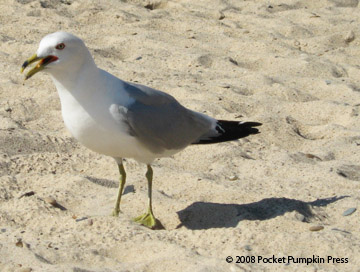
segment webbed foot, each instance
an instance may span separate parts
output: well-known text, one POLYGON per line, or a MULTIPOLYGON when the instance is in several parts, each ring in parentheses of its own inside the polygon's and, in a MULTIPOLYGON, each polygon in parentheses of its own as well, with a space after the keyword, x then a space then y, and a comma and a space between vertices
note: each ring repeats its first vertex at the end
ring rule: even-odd
POLYGON ((154 215, 150 212, 148 212, 133 219, 133 221, 151 229, 155 230, 156 229, 164 229, 164 228, 160 221, 154 217, 154 215))

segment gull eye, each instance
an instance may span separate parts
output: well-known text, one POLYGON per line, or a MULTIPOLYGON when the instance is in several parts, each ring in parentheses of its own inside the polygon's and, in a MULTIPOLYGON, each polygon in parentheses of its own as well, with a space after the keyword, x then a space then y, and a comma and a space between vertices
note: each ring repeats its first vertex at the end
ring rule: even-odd
POLYGON ((63 43, 59 43, 61 44, 58 44, 55 48, 59 50, 61 50, 65 48, 65 44, 63 43))

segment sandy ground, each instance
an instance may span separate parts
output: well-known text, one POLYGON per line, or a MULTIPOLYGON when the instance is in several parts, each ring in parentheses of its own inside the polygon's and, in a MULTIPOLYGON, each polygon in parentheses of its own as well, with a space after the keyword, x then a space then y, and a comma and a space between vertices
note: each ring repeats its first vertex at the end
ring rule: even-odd
POLYGON ((360 235, 358 211, 348 216, 343 215, 345 210, 359 207, 360 158, 360 126, 359 121, 360 99, 360 14, 357 0, 251 1, 230 0, 198 1, 184 0, 170 1, 0 0, 0 271, 66 271, 83 272, 106 271, 360 271, 360 235), (63 124, 57 92, 49 76, 42 73, 25 82, 19 72, 22 62, 35 53, 40 39, 47 34, 60 29, 80 36, 90 49, 98 66, 125 80, 141 83, 168 92, 188 107, 220 119, 258 121, 263 123, 260 134, 239 141, 205 146, 192 146, 171 158, 157 160, 154 164, 154 211, 166 230, 151 231, 132 222, 131 218, 143 213, 146 207, 147 185, 144 175, 146 167, 131 160, 126 161, 128 181, 119 218, 110 217, 117 191, 118 173, 114 159, 91 152, 72 139, 63 124), (325 263, 295 263, 312 257, 325 263), (264 263, 275 259, 284 257, 286 263, 264 263), (52 207, 47 197, 55 198, 58 204, 52 207), (311 231, 313 226, 322 226, 323 230, 311 231), (232 263, 225 262, 228 256, 235 258, 232 263))

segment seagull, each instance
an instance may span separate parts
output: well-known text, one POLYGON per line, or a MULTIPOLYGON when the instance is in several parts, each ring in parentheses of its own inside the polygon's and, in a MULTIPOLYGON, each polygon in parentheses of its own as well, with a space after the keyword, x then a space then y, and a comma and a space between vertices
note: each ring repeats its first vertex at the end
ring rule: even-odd
POLYGON ((151 164, 156 158, 172 156, 192 144, 209 144, 235 140, 260 132, 256 127, 262 124, 258 122, 246 122, 218 120, 201 113, 190 110, 181 105, 175 98, 168 94, 143 85, 124 81, 109 73, 97 67, 91 54, 82 40, 74 35, 63 31, 46 35, 40 42, 37 52, 22 64, 21 73, 31 64, 37 62, 35 66, 25 75, 25 81, 41 70, 49 73, 56 87, 60 99, 62 116, 66 127, 77 140, 86 147, 98 153, 114 158, 118 166, 120 177, 119 187, 116 201, 112 216, 119 216, 121 198, 126 180, 126 174, 123 162, 123 158, 131 158, 147 165, 146 177, 148 184, 148 211, 132 220, 151 229, 157 229, 162 227, 161 223, 154 215, 152 207, 152 188, 153 172, 151 164))

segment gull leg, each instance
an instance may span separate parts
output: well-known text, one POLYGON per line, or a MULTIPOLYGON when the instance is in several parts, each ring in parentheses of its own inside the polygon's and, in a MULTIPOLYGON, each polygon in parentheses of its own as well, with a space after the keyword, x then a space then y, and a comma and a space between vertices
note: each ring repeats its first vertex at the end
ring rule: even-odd
POLYGON ((121 163, 118 163, 118 167, 120 175, 120 180, 118 192, 117 198, 114 209, 112 213, 113 216, 118 216, 120 211, 120 206, 121 198, 126 180, 126 173, 121 159, 121 163))
POLYGON ((152 207, 152 187, 153 171, 150 165, 147 165, 147 169, 146 176, 148 183, 148 209, 147 213, 144 214, 137 217, 133 219, 134 221, 151 229, 160 229, 164 228, 162 225, 159 220, 157 220, 153 214, 152 207))

